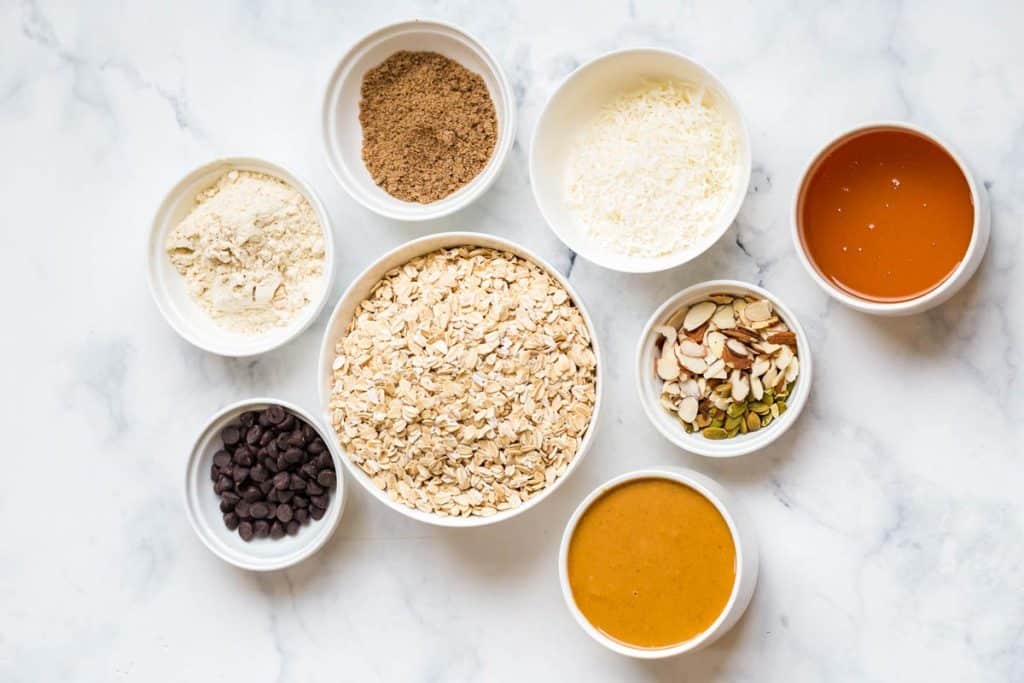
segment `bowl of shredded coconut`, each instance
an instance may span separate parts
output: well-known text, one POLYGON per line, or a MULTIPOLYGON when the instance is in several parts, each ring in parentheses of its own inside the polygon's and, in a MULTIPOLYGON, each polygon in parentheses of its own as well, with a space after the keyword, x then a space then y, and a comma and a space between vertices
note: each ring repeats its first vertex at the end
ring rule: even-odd
POLYGON ((149 242, 149 284, 156 303, 171 326, 185 339, 204 350, 227 356, 251 356, 276 348, 297 336, 313 322, 325 304, 333 278, 333 244, 328 214, 310 186, 283 166, 254 158, 229 158, 213 161, 190 172, 170 191, 156 213, 149 242))
POLYGON ((530 156, 530 176, 535 198, 549 226, 570 249, 599 266, 626 272, 655 272, 687 263, 711 247, 728 229, 738 213, 747 189, 751 170, 750 141, 738 106, 718 79, 703 66, 684 56, 662 49, 630 49, 609 53, 584 65, 569 75, 550 98, 533 133, 530 156))

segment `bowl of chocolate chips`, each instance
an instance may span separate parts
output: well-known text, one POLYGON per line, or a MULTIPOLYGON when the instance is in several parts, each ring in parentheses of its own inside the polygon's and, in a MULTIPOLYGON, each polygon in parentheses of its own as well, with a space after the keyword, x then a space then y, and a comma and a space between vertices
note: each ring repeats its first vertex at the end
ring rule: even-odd
POLYGON ((344 507, 344 480, 340 473, 340 455, 334 440, 324 432, 311 415, 297 406, 277 399, 259 398, 234 403, 217 413, 198 436, 188 461, 185 484, 186 512, 198 536, 215 555, 240 568, 258 571, 280 570, 308 558, 326 543, 338 524, 344 507))

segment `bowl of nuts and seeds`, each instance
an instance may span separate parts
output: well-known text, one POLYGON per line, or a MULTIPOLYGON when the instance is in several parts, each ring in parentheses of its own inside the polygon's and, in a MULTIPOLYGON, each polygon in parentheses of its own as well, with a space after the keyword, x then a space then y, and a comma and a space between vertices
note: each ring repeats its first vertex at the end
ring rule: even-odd
POLYGON ((716 280, 689 287, 669 299, 652 315, 641 336, 636 359, 636 376, 642 406, 655 427, 672 442, 687 451, 711 457, 736 457, 763 448, 782 435, 798 417, 809 395, 812 365, 807 337, 795 316, 778 298, 759 287, 735 280, 716 280))
POLYGON ((322 547, 335 531, 345 504, 344 479, 339 471, 340 459, 335 440, 302 408, 279 399, 257 398, 230 404, 212 417, 197 438, 186 467, 185 504, 189 520, 200 539, 218 557, 241 568, 258 571, 280 570, 306 559, 322 547))
POLYGON ((333 311, 321 348, 318 378, 323 415, 351 475, 379 501, 410 518, 435 525, 459 527, 489 525, 519 515, 551 494, 576 470, 592 443, 601 403, 600 353, 592 322, 579 296, 556 270, 525 248, 497 237, 469 232, 436 234, 408 242, 380 258, 355 279, 333 311))

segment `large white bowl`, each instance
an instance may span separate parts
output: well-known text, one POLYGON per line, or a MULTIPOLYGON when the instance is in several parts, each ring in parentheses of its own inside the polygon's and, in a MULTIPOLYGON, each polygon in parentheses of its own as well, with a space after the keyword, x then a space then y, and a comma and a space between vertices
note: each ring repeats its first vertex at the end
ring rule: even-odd
POLYGON ((983 185, 977 182, 974 175, 961 156, 947 143, 932 133, 908 122, 881 121, 861 124, 836 136, 821 148, 808 162, 794 193, 792 204, 791 223, 792 239, 801 264, 818 286, 840 303, 862 312, 882 316, 902 316, 924 312, 947 301, 969 281, 981 263, 989 241, 991 218, 990 202, 983 185), (871 301, 854 296, 835 285, 820 272, 804 248, 800 226, 800 217, 804 192, 813 173, 831 151, 852 138, 867 132, 886 129, 908 131, 931 141, 947 152, 956 163, 967 181, 974 209, 972 236, 963 259, 954 271, 938 286, 922 295, 906 301, 892 302, 871 301))
POLYGON ((255 398, 237 402, 224 408, 211 418, 197 437, 186 465, 184 487, 185 510, 191 525, 208 549, 223 560, 240 568, 256 571, 269 571, 282 569, 298 563, 312 555, 326 543, 334 532, 342 515, 346 501, 344 476, 339 461, 343 459, 330 430, 326 430, 312 415, 296 405, 274 398, 255 398), (261 410, 271 405, 280 405, 307 422, 325 442, 338 474, 336 486, 331 493, 327 512, 321 520, 312 520, 294 536, 285 536, 280 539, 256 538, 247 542, 224 524, 218 496, 210 479, 210 471, 214 454, 222 447, 220 431, 243 413, 250 410, 261 410))
POLYGON ((165 319, 178 334, 197 347, 222 356, 241 357, 258 355, 283 345, 302 333, 317 317, 325 304, 332 285, 335 271, 333 233, 328 213, 310 185, 284 166, 261 159, 248 157, 227 157, 214 160, 191 171, 167 193, 154 218, 147 247, 148 283, 153 299, 165 319), (324 259, 322 280, 314 299, 288 324, 254 336, 234 332, 218 326, 190 295, 184 279, 171 263, 165 247, 168 234, 183 220, 194 207, 197 194, 215 184, 223 175, 232 170, 259 172, 281 179, 303 194, 313 209, 322 229, 324 242, 324 259))
POLYGON ((736 280, 714 280, 694 285, 674 295, 654 312, 641 334, 636 356, 636 380, 643 410, 659 432, 674 444, 690 452, 709 457, 733 457, 747 454, 766 447, 784 434, 796 420, 806 404, 812 381, 812 357, 809 341, 797 318, 780 299, 762 288, 736 280), (743 295, 751 294, 769 300, 780 318, 796 334, 800 371, 787 404, 787 410, 765 428, 729 439, 715 440, 706 438, 696 432, 687 434, 677 418, 666 411, 659 402, 662 381, 653 372, 658 335, 653 328, 667 323, 683 308, 703 300, 715 293, 743 295))
POLYGON ((751 157, 749 137, 739 107, 719 79, 706 68, 689 58, 669 50, 645 48, 615 51, 582 65, 567 77, 548 100, 535 129, 530 148, 530 179, 536 201, 548 225, 568 247, 586 259, 603 267, 625 272, 656 272, 687 263, 711 247, 727 230, 737 215, 746 193, 751 173, 751 157), (739 143, 736 186, 714 226, 693 248, 653 258, 621 255, 604 249, 587 237, 565 203, 564 194, 565 167, 575 135, 606 104, 623 92, 636 88, 645 80, 670 79, 698 84, 713 92, 719 105, 736 130, 739 143))
POLYGON ((516 114, 514 95, 500 64, 477 39, 456 26, 438 21, 412 20, 385 26, 358 40, 346 53, 333 70, 326 85, 322 106, 322 130, 328 164, 340 184, 360 204, 382 216, 405 221, 419 221, 439 218, 466 206, 486 191, 496 179, 515 140, 516 114), (427 204, 403 201, 390 195, 375 183, 362 161, 362 130, 359 119, 362 81, 366 73, 397 51, 434 51, 455 61, 484 79, 495 108, 498 126, 498 138, 488 164, 473 180, 446 198, 427 204))
POLYGON ((754 528, 745 511, 725 488, 712 479, 695 471, 678 467, 654 467, 620 475, 606 482, 593 491, 580 503, 567 524, 562 538, 559 554, 559 576, 563 597, 569 610, 581 628, 596 641, 613 652, 640 659, 660 659, 698 650, 712 643, 723 635, 737 623, 747 608, 755 590, 759 568, 759 550, 754 528), (734 542, 736 555, 735 582, 727 604, 714 623, 701 634, 674 646, 659 648, 637 648, 613 639, 593 626, 576 605, 568 575, 568 554, 572 536, 579 521, 596 499, 608 491, 625 482, 651 478, 667 479, 688 486, 704 496, 718 509, 728 525, 734 542))
MULTIPOLYGON (((428 236, 408 242, 387 253, 364 270, 352 283, 340 299, 329 320, 320 352, 317 381, 324 418, 327 425, 333 425, 329 406, 336 344, 345 334, 357 307, 369 294, 373 286, 389 271, 416 257, 444 248, 472 245, 510 252, 541 267, 565 289, 580 312, 588 329, 596 360, 596 397, 590 424, 583 438, 578 452, 564 474, 552 484, 516 508, 485 517, 449 517, 423 512, 393 501, 372 482, 371 478, 350 459, 343 446, 338 446, 343 454, 342 460, 353 478, 380 502, 393 510, 418 521, 445 527, 474 527, 494 524, 514 517, 534 507, 561 487, 583 461, 593 442, 601 408, 603 384, 602 373, 603 365, 595 328, 582 300, 569 283, 556 269, 531 251, 513 242, 485 234, 469 232, 448 232, 428 236)), ((339 439, 332 433, 336 445, 339 439)))

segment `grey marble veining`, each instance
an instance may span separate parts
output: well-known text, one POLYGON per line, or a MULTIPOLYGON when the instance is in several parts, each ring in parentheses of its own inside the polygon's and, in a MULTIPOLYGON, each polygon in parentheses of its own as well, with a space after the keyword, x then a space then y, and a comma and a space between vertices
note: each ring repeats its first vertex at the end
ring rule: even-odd
POLYGON ((595 2, 183 2, 172 3, 0 2, 0 195, 4 293, 10 322, 3 335, 5 466, 0 493, 0 680, 499 681, 503 680, 812 681, 1024 681, 1024 480, 1020 354, 1024 323, 1021 229, 1024 213, 1024 13, 1019 2, 595 2), (150 219, 163 192, 193 165, 231 152, 278 158, 312 180, 334 218, 339 272, 332 303, 352 276, 385 249, 437 229, 473 229, 517 239, 561 267, 589 304, 604 346, 608 384, 599 442, 570 482, 537 510, 498 527, 459 532, 425 528, 388 511, 355 488, 335 538, 312 560, 285 572, 259 577, 223 565, 194 538, 181 507, 184 453, 203 420, 217 408, 245 396, 270 393, 315 409, 314 367, 326 316, 293 344, 258 359, 227 360, 192 349, 162 321, 145 288, 144 246, 150 219), (749 195, 735 226, 706 256, 685 267, 657 275, 623 275, 574 259, 545 226, 528 189, 527 144, 545 98, 573 67, 612 48, 644 45, 670 46, 708 64, 730 87, 748 118, 755 166, 749 195), (476 205, 429 225, 405 225, 373 217, 345 195, 324 164, 317 124, 320 91, 329 68, 351 41, 381 24, 413 16, 444 18, 472 31, 496 54, 513 82, 521 122, 517 142, 498 182, 476 205), (707 651, 666 662, 633 662, 605 652, 578 629, 562 604, 555 567, 558 540, 571 509, 594 485, 620 472, 655 463, 678 463, 704 471, 735 491, 751 511, 762 546, 762 577, 748 613, 731 633, 707 651), (795 182, 807 157, 835 131, 865 119, 909 119, 952 140, 987 186, 993 205, 993 234, 987 258, 974 280, 949 303, 925 315, 891 321, 866 317, 831 303, 801 270, 789 241, 788 210, 795 182), (650 312, 679 288, 714 276, 745 279, 770 288, 797 312, 810 335, 817 368, 811 400, 799 423, 776 444, 754 456, 716 463, 680 452, 655 433, 637 405, 631 366, 636 337, 650 312))

